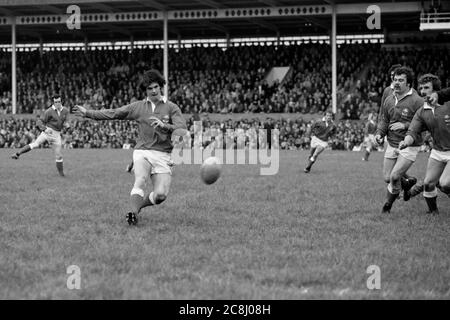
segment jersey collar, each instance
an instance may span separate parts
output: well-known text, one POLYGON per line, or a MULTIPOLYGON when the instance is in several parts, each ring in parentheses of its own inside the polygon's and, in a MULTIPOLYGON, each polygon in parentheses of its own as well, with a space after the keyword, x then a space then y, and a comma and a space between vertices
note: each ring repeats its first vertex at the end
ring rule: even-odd
POLYGON ((52 109, 58 112, 61 112, 63 108, 62 107, 59 111, 54 104, 53 106, 52 104, 52 109))
MULTIPOLYGON (((163 103, 167 103, 167 97, 163 96, 160 97, 162 98, 158 101, 162 101, 163 103)), ((148 102, 152 103, 153 105, 153 102, 148 98, 150 97, 146 97, 145 101, 148 102)))

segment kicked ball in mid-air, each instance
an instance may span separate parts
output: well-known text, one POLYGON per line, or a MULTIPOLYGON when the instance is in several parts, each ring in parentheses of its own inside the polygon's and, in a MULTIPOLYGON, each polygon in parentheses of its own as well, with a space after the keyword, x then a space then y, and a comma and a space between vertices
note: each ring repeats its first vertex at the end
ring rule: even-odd
POLYGON ((217 181, 220 176, 221 172, 221 164, 220 160, 216 157, 208 157, 203 163, 201 169, 201 178, 204 183, 209 185, 217 181))

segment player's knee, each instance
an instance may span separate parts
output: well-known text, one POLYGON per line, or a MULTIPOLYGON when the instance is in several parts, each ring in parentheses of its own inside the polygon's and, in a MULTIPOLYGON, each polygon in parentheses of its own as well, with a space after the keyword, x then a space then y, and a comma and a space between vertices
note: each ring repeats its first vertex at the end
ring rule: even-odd
POLYGON ((440 186, 442 191, 448 194, 448 193, 450 190, 450 179, 441 178, 439 181, 440 186), (445 190, 447 191, 444 191, 445 190))
POLYGON ((29 144, 30 149, 34 149, 38 147, 39 145, 36 143, 34 142, 29 144))
POLYGON ((164 193, 161 193, 157 192, 154 197, 156 205, 157 204, 159 204, 165 201, 167 197, 168 196, 164 193))
POLYGON ((391 177, 390 179, 390 175, 385 175, 384 178, 385 183, 390 183, 391 177))
POLYGON ((390 176, 390 182, 395 183, 399 182, 401 178, 401 174, 397 171, 393 171, 390 176))

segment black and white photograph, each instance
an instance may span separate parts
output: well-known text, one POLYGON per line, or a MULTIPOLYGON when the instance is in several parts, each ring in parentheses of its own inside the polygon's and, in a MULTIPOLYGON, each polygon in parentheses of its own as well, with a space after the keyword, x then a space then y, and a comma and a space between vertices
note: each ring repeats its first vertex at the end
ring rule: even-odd
POLYGON ((276 301, 323 300, 450 300, 450 1, 355 0, 0 0, 0 300, 111 300, 170 301, 165 319, 269 319, 281 311, 276 301))

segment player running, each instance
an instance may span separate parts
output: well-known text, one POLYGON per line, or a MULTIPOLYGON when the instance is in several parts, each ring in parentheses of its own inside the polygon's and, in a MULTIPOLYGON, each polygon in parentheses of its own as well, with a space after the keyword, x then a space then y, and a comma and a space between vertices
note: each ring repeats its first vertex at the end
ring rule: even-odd
POLYGON ((61 132, 67 119, 70 111, 62 105, 61 97, 58 93, 53 96, 53 105, 46 110, 42 118, 37 120, 37 127, 43 131, 41 133, 35 141, 25 146, 11 156, 12 158, 17 160, 21 155, 30 151, 38 147, 47 141, 53 148, 56 160, 56 166, 60 176, 64 176, 63 163, 63 157, 61 151, 62 147, 61 138, 61 132))
POLYGON ((79 105, 75 107, 76 113, 82 116, 96 120, 136 120, 138 124, 138 139, 133 154, 135 182, 130 194, 131 210, 126 215, 126 219, 129 225, 136 225, 138 221, 138 215, 143 207, 161 204, 167 197, 169 192, 173 164, 171 154, 173 147, 170 135, 177 129, 186 129, 186 123, 178 106, 162 97, 161 91, 166 82, 158 70, 150 70, 144 74, 147 96, 144 100, 134 102, 117 109, 99 110, 87 110, 79 105), (143 193, 149 175, 153 185, 153 191, 147 194, 143 193))
POLYGON ((399 197, 401 189, 408 190, 416 183, 417 179, 406 180, 403 176, 415 161, 422 141, 421 137, 414 141, 412 145, 400 151, 397 149, 399 144, 404 138, 410 123, 415 113, 423 104, 423 99, 412 88, 413 76, 413 72, 410 68, 404 67, 400 67, 396 69, 394 77, 394 93, 387 97, 382 108, 375 137, 378 144, 382 145, 386 135, 388 143, 384 158, 383 171, 384 181, 388 183, 386 201, 382 209, 382 213, 389 213, 395 200, 399 197))
POLYGON ((364 161, 368 161, 371 152, 376 145, 377 147, 377 143, 375 140, 375 135, 377 127, 377 115, 371 113, 368 118, 368 122, 366 124, 364 132, 365 133, 365 137, 363 145, 364 145, 365 149, 365 153, 363 158, 361 159, 364 161))
POLYGON ((328 146, 328 142, 329 137, 336 133, 337 128, 332 119, 332 113, 327 111, 324 118, 322 121, 318 121, 313 124, 311 130, 311 150, 310 155, 308 159, 308 163, 304 171, 305 173, 309 173, 313 164, 315 163, 318 157, 328 146))
MULTIPOLYGON (((407 199, 418 194, 423 190, 423 195, 425 199, 429 210, 427 214, 439 214, 437 206, 437 191, 436 187, 439 182, 441 191, 450 196, 450 104, 438 105, 440 104, 433 105, 426 101, 423 105, 417 112, 414 117, 403 141, 400 142, 399 149, 403 150, 413 144, 420 136, 423 131, 427 130, 431 133, 433 140, 433 147, 428 162, 426 174, 423 185, 415 185, 408 194, 407 199)), ((421 95, 429 98, 432 93, 440 89, 441 83, 438 77, 432 74, 425 74, 419 78, 419 91, 421 95)))

